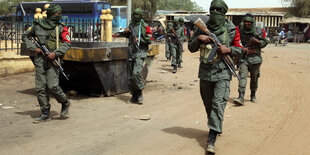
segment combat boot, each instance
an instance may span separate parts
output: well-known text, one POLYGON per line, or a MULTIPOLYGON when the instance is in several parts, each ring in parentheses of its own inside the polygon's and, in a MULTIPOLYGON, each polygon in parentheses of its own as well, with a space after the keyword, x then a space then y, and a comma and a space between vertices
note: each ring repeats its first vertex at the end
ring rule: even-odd
POLYGON ((138 91, 137 102, 139 104, 143 104, 143 97, 142 90, 140 90, 138 91))
POLYGON ((67 100, 63 103, 62 104, 60 116, 60 118, 66 118, 68 116, 69 112, 70 103, 69 100, 67 100))
POLYGON ((235 99, 234 98, 234 103, 237 105, 244 105, 244 92, 239 92, 239 97, 235 99))
POLYGON ((132 98, 131 96, 130 102, 135 103, 139 102, 138 101, 137 92, 135 91, 130 92, 132 93, 132 98))
POLYGON ((218 133, 215 131, 210 129, 207 142, 207 146, 206 149, 207 153, 215 154, 215 144, 217 136, 218 133))
POLYGON ((251 92, 251 102, 256 103, 257 103, 257 101, 256 97, 255 92, 251 92))
POLYGON ((40 123, 45 122, 49 120, 50 120, 50 109, 45 109, 47 110, 43 110, 41 115, 38 117, 34 119, 33 123, 40 123))
POLYGON ((182 68, 182 66, 180 62, 178 65, 178 68, 182 68))
POLYGON ((176 73, 177 71, 177 66, 175 65, 173 65, 173 73, 176 73))

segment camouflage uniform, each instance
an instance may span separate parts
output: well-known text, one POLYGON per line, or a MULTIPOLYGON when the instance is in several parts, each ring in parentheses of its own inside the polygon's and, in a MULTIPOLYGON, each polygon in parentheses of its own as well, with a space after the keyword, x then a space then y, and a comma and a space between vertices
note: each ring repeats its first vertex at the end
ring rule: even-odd
MULTIPOLYGON (((151 38, 150 36, 152 33, 149 26, 143 21, 142 16, 143 11, 139 8, 138 8, 133 11, 133 15, 134 13, 132 24, 131 22, 129 26, 134 28, 135 34, 139 36, 139 30, 141 34, 140 39, 140 43, 138 40, 139 48, 139 52, 133 40, 134 39, 129 39, 128 49, 127 66, 128 68, 129 86, 131 90, 132 95, 131 102, 138 103, 142 104, 143 100, 142 90, 144 89, 144 84, 142 80, 141 73, 143 66, 144 59, 147 57, 148 49, 148 45, 151 44, 151 38)), ((129 33, 123 35, 128 38, 132 37, 133 36, 129 33)), ((136 39, 140 38, 136 35, 136 39)))
MULTIPOLYGON (((23 35, 23 41, 26 45, 29 50, 34 51, 37 47, 28 39, 31 37, 36 37, 39 43, 46 46, 50 52, 54 52, 56 55, 56 57, 62 58, 70 47, 71 43, 68 39, 68 34, 67 27, 60 23, 61 16, 56 19, 52 20, 52 15, 56 12, 61 10, 60 6, 51 5, 48 10, 48 18, 44 19, 38 19, 34 21, 33 25, 30 30, 26 31, 23 35), (56 48, 56 35, 59 35, 59 48, 56 48), (56 24, 59 28, 59 34, 56 34, 56 24)), ((36 71, 35 80, 37 96, 39 104, 43 114, 49 115, 50 108, 51 106, 49 102, 49 92, 51 92, 57 101, 63 105, 61 117, 65 106, 69 106, 70 102, 68 101, 67 97, 59 85, 59 69, 47 58, 40 53, 38 54, 36 53, 33 60, 35 67, 36 71)))
POLYGON ((177 31, 178 37, 180 40, 182 46, 178 46, 178 51, 179 55, 177 56, 178 60, 177 63, 178 61, 178 67, 181 68, 182 68, 181 64, 183 61, 183 54, 184 50, 183 48, 183 44, 185 41, 187 37, 185 34, 186 30, 186 28, 184 24, 184 20, 183 18, 179 18, 179 20, 178 21, 180 26, 178 30, 177 31))
MULTIPOLYGON (((215 153, 215 149, 214 144, 216 140, 217 134, 222 133, 222 128, 224 116, 224 111, 229 97, 230 91, 230 82, 232 75, 229 69, 224 62, 221 54, 216 54, 214 60, 210 63, 207 62, 208 56, 212 48, 211 44, 205 44, 198 40, 197 40, 200 35, 205 35, 202 30, 198 29, 194 33, 188 44, 188 48, 190 52, 195 52, 200 50, 200 60, 199 73, 198 77, 200 78, 200 92, 205 108, 207 114, 208 122, 208 126, 210 130, 208 138, 207 152, 215 153)), ((225 18, 225 13, 227 12, 228 8, 225 2, 221 0, 215 0, 211 2, 210 12, 210 19, 206 24, 210 31, 216 35, 223 45, 231 49, 230 56, 236 56, 241 55, 241 49, 237 47, 233 47, 233 41, 235 41, 236 29, 233 23, 225 18), (221 8, 223 12, 216 10, 211 9, 212 7, 221 8)))
POLYGON ((238 63, 239 69, 239 73, 240 79, 238 88, 239 96, 238 98, 233 101, 236 103, 242 105, 244 104, 244 96, 246 88, 248 73, 249 71, 250 73, 251 82, 250 80, 251 97, 251 101, 256 102, 256 99, 255 94, 257 90, 258 86, 258 80, 260 71, 260 67, 262 62, 261 49, 267 46, 268 42, 264 37, 264 33, 263 29, 256 28, 256 24, 254 19, 251 14, 247 14, 243 19, 243 21, 240 25, 239 27, 242 46, 248 48, 252 50, 252 53, 246 52, 244 52, 243 56, 240 58, 238 63), (259 40, 259 44, 250 44, 250 41, 253 37, 259 40), (252 23, 251 28, 245 28, 244 23, 242 23, 246 21, 248 21, 252 23))

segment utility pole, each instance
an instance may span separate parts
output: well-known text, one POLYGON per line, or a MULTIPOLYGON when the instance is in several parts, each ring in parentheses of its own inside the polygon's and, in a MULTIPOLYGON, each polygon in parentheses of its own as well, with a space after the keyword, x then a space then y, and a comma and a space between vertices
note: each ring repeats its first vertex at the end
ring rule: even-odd
POLYGON ((128 28, 130 21, 131 23, 131 16, 132 12, 131 14, 132 10, 132 0, 127 0, 127 26, 128 28))

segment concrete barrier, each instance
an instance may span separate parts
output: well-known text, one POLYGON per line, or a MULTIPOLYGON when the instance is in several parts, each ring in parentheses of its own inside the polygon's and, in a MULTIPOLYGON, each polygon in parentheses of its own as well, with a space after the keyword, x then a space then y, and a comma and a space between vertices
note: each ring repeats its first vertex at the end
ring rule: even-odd
POLYGON ((13 52, 1 52, 0 55, 0 77, 3 77, 15 74, 21 73, 34 71, 34 66, 29 56, 25 56, 17 55, 16 52, 12 51, 13 52))

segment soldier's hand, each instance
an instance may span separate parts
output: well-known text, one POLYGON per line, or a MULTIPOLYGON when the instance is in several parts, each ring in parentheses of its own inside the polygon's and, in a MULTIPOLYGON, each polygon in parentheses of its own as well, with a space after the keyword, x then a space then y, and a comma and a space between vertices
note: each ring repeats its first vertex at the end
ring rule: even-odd
POLYGON ((131 33, 131 31, 129 29, 125 28, 124 31, 124 33, 129 34, 127 33, 131 33))
POLYGON ((249 42, 250 46, 252 44, 259 44, 261 42, 259 40, 253 37, 252 37, 249 42))
POLYGON ((223 55, 231 53, 233 51, 231 49, 223 45, 219 45, 218 48, 218 52, 223 55))
POLYGON ((36 54, 43 53, 43 52, 40 48, 36 48, 34 51, 36 54))
POLYGON ((206 35, 199 35, 197 39, 197 40, 202 42, 203 43, 207 44, 211 42, 212 41, 214 41, 213 38, 210 37, 206 35))
POLYGON ((134 40, 135 45, 138 41, 138 39, 136 37, 134 40))
POLYGON ((55 52, 51 52, 50 55, 49 53, 47 57, 51 60, 55 59, 56 55, 55 52))

